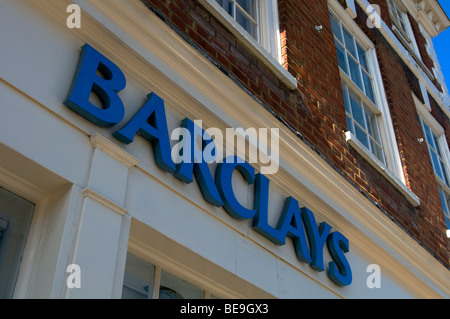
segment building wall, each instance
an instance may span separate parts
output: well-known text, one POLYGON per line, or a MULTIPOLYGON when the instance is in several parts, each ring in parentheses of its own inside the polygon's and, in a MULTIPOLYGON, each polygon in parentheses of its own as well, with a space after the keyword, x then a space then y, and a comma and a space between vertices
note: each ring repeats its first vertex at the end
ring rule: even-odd
MULTIPOLYGON (((199 3, 194 1, 147 1, 148 5, 160 13, 164 19, 197 45, 201 51, 218 64, 230 76, 239 82, 252 96, 274 112, 338 170, 407 232, 422 244, 445 265, 449 266, 448 250, 449 244, 444 231, 446 227, 436 183, 426 145, 417 143, 417 139, 423 135, 411 91, 422 98, 417 78, 376 28, 369 28, 366 23, 368 16, 357 2, 357 23, 370 39, 374 43, 390 110, 407 186, 420 198, 421 205, 417 208, 410 204, 395 186, 347 144, 343 134, 347 129, 341 85, 329 15, 328 3, 324 1, 308 2, 279 0, 280 29, 282 44, 283 65, 298 81, 298 89, 290 90, 276 77, 269 70, 199 3), (320 34, 315 29, 315 25, 323 25, 323 30, 320 34)), ((425 48, 426 42, 415 20, 409 16, 423 63, 432 72, 433 63, 425 48)), ((372 2, 380 6, 382 19, 393 29, 386 0, 372 2)), ((448 126, 448 118, 440 116, 440 124, 444 127, 448 126)))
MULTIPOLYGON (((83 17, 81 29, 67 29, 65 11, 68 3, 43 1, 38 3, 3 1, 0 10, 0 36, 8 45, 0 48, 3 59, 0 86, 3 112, 0 118, 0 184, 37 204, 14 297, 73 298, 120 298, 127 250, 164 267, 223 297, 248 298, 378 298, 448 297, 448 240, 437 233, 446 227, 438 209, 439 199, 428 154, 425 145, 416 145, 420 127, 415 109, 405 65, 374 30, 366 30, 376 47, 407 184, 420 199, 421 205, 415 209, 402 193, 345 142, 346 120, 339 73, 327 2, 279 1, 283 65, 298 82, 297 89, 291 89, 285 79, 281 79, 197 1, 110 1, 112 2, 79 1, 83 17), (137 112, 150 92, 156 92, 165 102, 169 130, 179 127, 182 118, 201 119, 206 127, 280 127, 280 172, 271 176, 270 222, 275 225, 287 196, 293 196, 316 213, 317 222, 325 221, 347 236, 351 244, 349 259, 355 279, 350 287, 337 287, 324 272, 318 272, 296 258, 292 241, 283 246, 275 245, 251 228, 251 220, 239 221, 206 202, 195 182, 189 186, 157 166, 151 144, 140 136, 127 146, 111 136, 120 127, 102 128, 75 113, 63 104, 72 83, 81 47, 88 42, 117 65, 127 77, 127 87, 119 94, 127 108, 123 124, 137 112), (367 265, 379 264, 383 273, 381 289, 369 289, 367 285, 367 265), (82 288, 69 289, 66 284, 68 264, 78 264, 82 270, 82 288), (324 28, 319 34, 314 27, 319 24, 324 28), (401 124, 406 117, 408 128, 401 124)), ((242 202, 252 208, 254 189, 237 178, 233 185, 242 202)), ((448 128, 448 118, 432 99, 432 111, 443 127, 448 128)), ((325 260, 332 258, 325 248, 325 260)))
MULTIPOLYGON (((437 186, 426 145, 418 143, 418 138, 423 135, 419 119, 411 92, 411 83, 417 83, 417 79, 384 39, 380 33, 372 32, 371 36, 376 45, 378 59, 383 77, 383 82, 388 100, 407 185, 421 200, 421 206, 416 209, 399 196, 391 186, 376 178, 368 178, 375 186, 380 202, 388 214, 436 256, 442 255, 448 245, 448 240, 442 231, 445 227, 437 186)), ((361 19, 359 25, 364 26, 364 13, 360 12, 361 19)), ((444 263, 448 265, 448 258, 437 257, 444 263)), ((417 89, 418 85, 414 85, 416 94, 421 97, 421 93, 417 89)))

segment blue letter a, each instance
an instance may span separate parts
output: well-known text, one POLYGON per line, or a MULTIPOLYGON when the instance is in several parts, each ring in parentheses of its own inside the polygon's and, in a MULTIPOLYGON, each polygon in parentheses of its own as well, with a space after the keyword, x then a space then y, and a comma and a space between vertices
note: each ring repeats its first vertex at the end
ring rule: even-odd
POLYGON ((81 55, 69 95, 64 104, 90 121, 100 126, 109 127, 115 125, 123 119, 124 115, 124 106, 117 92, 124 89, 126 85, 126 80, 124 75, 120 69, 113 63, 86 43, 82 48, 81 55), (90 102, 89 99, 91 92, 95 92, 100 98, 103 104, 103 108, 99 108, 90 102), (96 75, 98 70, 103 76, 96 75))
POLYGON ((158 166, 170 173, 175 172, 175 165, 172 160, 169 136, 165 111, 164 102, 159 96, 154 93, 147 94, 147 101, 128 123, 121 129, 113 134, 113 136, 122 142, 128 144, 132 142, 136 134, 140 134, 144 138, 153 143, 156 162, 158 166))
POLYGON ((192 182, 194 172, 204 196, 207 201, 217 207, 223 206, 223 202, 216 186, 214 180, 203 155, 204 147, 212 142, 212 149, 216 148, 214 141, 204 131, 188 118, 185 118, 182 122, 182 127, 189 131, 188 137, 182 137, 185 139, 190 137, 190 141, 185 141, 182 150, 189 154, 183 154, 183 161, 177 165, 177 169, 174 175, 183 182, 188 184, 192 182), (207 141, 204 140, 204 137, 208 137, 207 141), (198 149, 198 143, 200 146, 198 149))

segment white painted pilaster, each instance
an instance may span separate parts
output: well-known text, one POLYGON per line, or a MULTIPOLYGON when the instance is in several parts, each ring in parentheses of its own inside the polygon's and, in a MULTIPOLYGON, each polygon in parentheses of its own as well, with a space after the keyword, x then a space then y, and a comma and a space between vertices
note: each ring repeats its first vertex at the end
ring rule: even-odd
POLYGON ((89 138, 94 148, 87 188, 82 191, 83 205, 73 264, 80 265, 81 275, 81 288, 72 288, 68 290, 67 298, 105 298, 120 297, 121 289, 118 279, 123 276, 130 221, 127 210, 123 207, 124 203, 129 169, 136 165, 138 161, 113 143, 96 133, 89 138))

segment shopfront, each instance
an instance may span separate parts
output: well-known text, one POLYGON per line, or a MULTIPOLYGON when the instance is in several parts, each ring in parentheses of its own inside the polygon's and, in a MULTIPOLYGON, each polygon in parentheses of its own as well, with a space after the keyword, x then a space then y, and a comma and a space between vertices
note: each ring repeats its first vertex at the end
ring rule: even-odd
POLYGON ((0 7, 0 35, 5 45, 1 46, 0 189, 0 297, 8 298, 295 298, 446 298, 450 296, 448 270, 405 233, 298 136, 188 43, 140 1, 80 1, 83 12, 81 28, 69 29, 66 24, 66 1, 47 2, 3 1, 0 7), (237 146, 239 138, 226 132, 249 133, 246 143, 237 146), (198 163, 198 156, 211 161, 198 163))

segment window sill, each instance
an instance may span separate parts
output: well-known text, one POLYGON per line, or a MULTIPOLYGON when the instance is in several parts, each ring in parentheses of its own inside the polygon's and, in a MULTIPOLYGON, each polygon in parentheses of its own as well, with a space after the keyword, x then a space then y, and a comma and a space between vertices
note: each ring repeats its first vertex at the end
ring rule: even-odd
POLYGON ((200 5, 201 4, 220 22, 253 54, 278 77, 278 79, 290 89, 293 90, 297 88, 297 79, 289 73, 281 64, 277 59, 272 56, 267 50, 244 30, 231 16, 221 13, 222 8, 217 4, 215 0, 199 0, 200 5))
POLYGON ((414 207, 420 206, 420 201, 418 197, 403 183, 391 172, 373 155, 370 152, 364 145, 363 146, 349 130, 345 134, 347 143, 362 156, 382 175, 390 181, 393 186, 403 194, 410 204, 411 203, 414 207))

